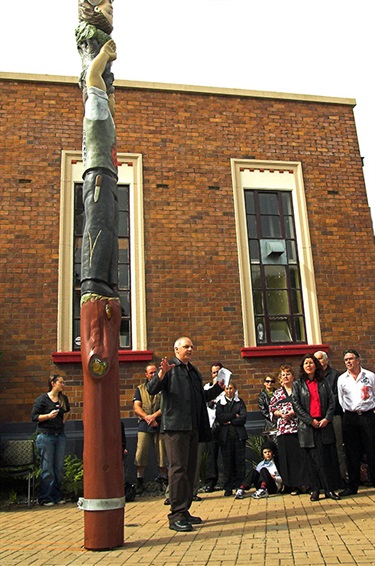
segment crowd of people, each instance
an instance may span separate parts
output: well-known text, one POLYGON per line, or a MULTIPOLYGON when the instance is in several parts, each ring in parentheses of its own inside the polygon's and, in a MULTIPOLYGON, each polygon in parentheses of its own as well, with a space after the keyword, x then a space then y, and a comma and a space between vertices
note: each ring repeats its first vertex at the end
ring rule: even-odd
MULTIPOLYGON (((137 470, 137 493, 142 494, 151 445, 159 473, 157 478, 167 495, 164 503, 170 506, 168 517, 170 529, 181 532, 190 531, 203 520, 190 514, 191 502, 202 500, 198 495, 202 457, 205 453, 205 483, 202 490, 209 493, 216 489, 219 477, 218 460, 220 450, 223 464, 223 496, 242 500, 254 485, 253 499, 260 499, 280 492, 294 496, 307 492, 312 502, 319 500, 320 495, 335 500, 357 493, 361 480, 361 466, 366 462, 370 481, 375 487, 375 374, 362 367, 359 353, 354 349, 346 349, 343 360, 347 371, 341 372, 330 367, 328 354, 322 351, 304 355, 300 363, 298 373, 289 365, 281 365, 276 378, 268 374, 258 398, 259 408, 264 419, 263 444, 259 462, 255 462, 246 470, 246 444, 248 434, 246 428, 247 408, 230 373, 219 361, 211 364, 211 381, 205 385, 199 371, 191 362, 194 346, 190 338, 182 336, 174 343, 174 358, 163 357, 159 366, 151 363, 145 367, 145 381, 137 387, 133 398, 134 410, 138 418, 138 437, 134 463, 137 470)), ((48 391, 35 400, 31 419, 38 424, 36 442, 41 461, 39 504, 48 506, 64 502, 61 490, 62 470, 65 446, 64 423, 70 409, 67 396, 63 394, 64 378, 57 374, 49 378, 48 391)))

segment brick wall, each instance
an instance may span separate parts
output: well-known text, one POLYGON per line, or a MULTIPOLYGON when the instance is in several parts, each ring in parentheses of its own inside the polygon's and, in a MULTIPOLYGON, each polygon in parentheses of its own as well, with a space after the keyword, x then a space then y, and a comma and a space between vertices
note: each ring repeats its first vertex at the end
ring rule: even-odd
MULTIPOLYGON (((143 157, 148 348, 153 351, 156 359, 171 354, 174 340, 181 335, 189 335, 196 345, 195 362, 208 381, 210 362, 220 360, 232 371, 249 411, 257 408, 256 399, 266 373, 276 374, 280 364, 286 362, 298 367, 299 358, 270 358, 242 359, 243 334, 230 158, 247 158, 300 161, 302 165, 312 243, 323 343, 330 343, 332 366, 343 368, 341 352, 347 347, 357 347, 363 355, 363 365, 374 371, 374 241, 361 164, 352 105, 292 99, 118 87, 116 91, 118 152, 142 153, 143 157)), ((2 315, 0 335, 1 366, 0 385, 1 421, 20 422, 28 420, 34 398, 45 390, 48 373, 55 368, 50 357, 56 346, 61 151, 81 149, 82 110, 81 93, 75 84, 0 79, 1 201, 0 217, 1 237, 0 262, 2 298, 2 315)), ((143 378, 144 363, 129 363, 120 366, 122 418, 133 416, 131 399, 135 388, 143 378)), ((72 405, 72 418, 80 419, 82 415, 82 372, 79 365, 65 364, 58 369, 67 376, 67 392, 72 405)))

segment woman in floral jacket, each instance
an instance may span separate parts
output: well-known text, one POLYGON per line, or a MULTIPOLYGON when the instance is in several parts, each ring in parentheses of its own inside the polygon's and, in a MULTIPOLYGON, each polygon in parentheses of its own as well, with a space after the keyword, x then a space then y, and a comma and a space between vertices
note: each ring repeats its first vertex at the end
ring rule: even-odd
POLYGON ((279 379, 282 386, 276 390, 271 400, 270 407, 270 412, 274 421, 276 421, 277 431, 277 442, 279 458, 279 467, 281 476, 283 479, 284 489, 293 495, 297 495, 301 490, 302 486, 309 486, 309 480, 307 464, 305 452, 301 449, 298 438, 298 433, 297 420, 292 403, 292 387, 294 379, 293 368, 287 364, 280 367, 279 375, 279 379))

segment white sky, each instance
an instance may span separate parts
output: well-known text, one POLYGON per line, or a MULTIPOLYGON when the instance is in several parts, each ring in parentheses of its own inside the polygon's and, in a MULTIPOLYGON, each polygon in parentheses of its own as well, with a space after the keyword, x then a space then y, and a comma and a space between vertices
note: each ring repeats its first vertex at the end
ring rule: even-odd
MULTIPOLYGON (((114 29, 112 36, 117 45, 118 59, 112 66, 116 79, 238 88, 255 90, 331 96, 356 99, 355 115, 361 154, 365 159, 364 173, 374 224, 375 220, 375 33, 375 0, 357 0, 353 2, 338 0, 317 0, 311 2, 292 0, 193 0, 186 2, 179 0, 114 0, 114 29)), ((1 13, 8 15, 2 20, 0 72, 16 72, 78 76, 81 70, 81 62, 76 49, 74 30, 78 22, 77 12, 78 0, 36 0, 0 0, 1 13)))

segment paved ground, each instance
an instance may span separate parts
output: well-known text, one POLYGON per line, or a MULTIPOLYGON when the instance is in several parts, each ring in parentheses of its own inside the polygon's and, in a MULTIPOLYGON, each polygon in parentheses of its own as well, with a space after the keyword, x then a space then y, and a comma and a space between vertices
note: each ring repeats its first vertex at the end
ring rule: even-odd
POLYGON ((125 543, 123 547, 110 551, 94 552, 83 549, 83 532, 84 512, 78 510, 74 504, 49 508, 19 508, 0 512, 0 565, 66 566, 71 565, 127 565, 156 566, 239 565, 268 566, 281 565, 285 566, 334 565, 375 565, 375 488, 362 488, 358 495, 337 502, 323 499, 316 503, 310 502, 308 495, 292 496, 277 495, 263 500, 225 498, 222 491, 203 495, 204 501, 192 505, 191 513, 202 517, 205 523, 190 533, 179 533, 169 530, 166 515, 168 508, 164 506, 162 497, 144 497, 126 505, 125 532, 125 543))

